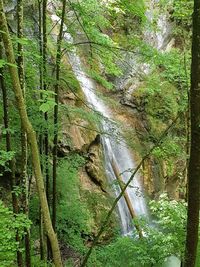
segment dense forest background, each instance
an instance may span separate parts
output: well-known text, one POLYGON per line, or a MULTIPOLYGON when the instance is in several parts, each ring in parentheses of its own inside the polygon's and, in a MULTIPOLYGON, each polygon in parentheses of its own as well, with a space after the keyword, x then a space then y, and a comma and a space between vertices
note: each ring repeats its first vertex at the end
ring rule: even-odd
MULTIPOLYGON (((0 0, 0 9, 0 177, 0 267, 13 266, 65 266, 148 267, 175 266, 196 267, 200 266, 200 249, 196 249, 198 240, 199 180, 192 184, 194 191, 188 190, 188 171, 191 176, 191 162, 188 170, 191 143, 191 112, 199 116, 198 109, 191 110, 190 99, 199 99, 199 95, 191 94, 190 88, 196 83, 199 88, 198 78, 194 74, 191 82, 191 60, 193 55, 193 69, 199 70, 199 48, 198 29, 200 17, 200 2, 187 0, 101 0, 28 0, 0 0), (187 199, 193 192, 195 209, 191 210, 191 224, 196 225, 196 230, 187 226, 187 199), (192 14, 196 7, 196 20, 192 23, 192 14), (194 40, 192 51, 192 31, 194 40), (186 236, 186 228, 191 234, 186 236), (188 247, 191 254, 187 255, 188 247), (187 257, 192 259, 187 262, 187 257)), ((196 163, 194 170, 198 169, 199 160, 197 151, 196 163)), ((198 147, 198 142, 192 142, 193 146, 198 147)))

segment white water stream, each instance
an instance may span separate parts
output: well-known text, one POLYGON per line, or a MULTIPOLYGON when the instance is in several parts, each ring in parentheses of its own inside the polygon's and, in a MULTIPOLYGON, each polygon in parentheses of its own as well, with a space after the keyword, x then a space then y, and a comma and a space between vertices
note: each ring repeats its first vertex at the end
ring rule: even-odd
MULTIPOLYGON (((108 177, 111 183, 117 180, 112 165, 113 162, 121 174, 123 181, 126 183, 134 169, 136 164, 129 150, 125 141, 119 132, 114 122, 112 122, 112 115, 110 111, 100 98, 97 96, 95 84, 86 74, 83 67, 80 59, 75 48, 73 51, 68 54, 73 71, 81 86, 87 100, 91 108, 102 115, 102 131, 109 133, 106 135, 102 135, 101 138, 104 150, 105 164, 105 169, 108 177), (118 132, 118 138, 116 138, 114 132, 118 132)), ((148 217, 148 214, 145 199, 142 192, 142 187, 139 174, 137 174, 126 191, 137 216, 144 215, 148 217)), ((122 234, 125 235, 129 234, 133 229, 132 219, 128 207, 123 197, 118 203, 118 211, 121 223, 122 234)), ((165 35, 159 34, 154 35, 149 32, 144 35, 152 41, 156 42, 156 46, 159 50, 163 48, 165 35)), ((180 264, 177 258, 172 256, 168 260, 163 267, 179 267, 180 264)), ((67 32, 67 28, 65 26, 64 33, 65 31, 64 38, 68 43, 73 43, 73 37, 67 32)), ((159 19, 159 25, 162 32, 163 28, 167 29, 166 17, 164 17, 159 19)), ((60 18, 55 15, 51 15, 52 21, 60 24, 60 18)), ((114 186, 116 196, 118 196, 120 189, 118 185, 114 186)), ((147 14, 147 18, 152 19, 151 6, 147 14)))
MULTIPOLYGON (((108 176, 111 182, 116 181, 116 177, 113 170, 112 166, 112 162, 114 162, 122 176, 124 182, 126 183, 130 177, 131 173, 135 167, 135 163, 129 151, 125 142, 121 135, 116 138, 113 133, 118 131, 114 123, 112 123, 111 114, 109 110, 101 100, 95 93, 95 85, 89 77, 85 73, 83 69, 79 58, 76 53, 69 54, 71 64, 74 72, 80 84, 89 104, 90 104, 92 108, 102 114, 102 131, 108 133, 108 135, 102 135, 101 137, 104 150, 105 162, 105 169, 108 176)), ((137 215, 147 215, 147 212, 145 200, 141 193, 139 196, 138 192, 142 192, 142 187, 137 176, 132 182, 127 190, 128 195, 137 215)), ((131 223, 132 219, 124 199, 122 198, 118 203, 119 214, 121 219, 122 233, 125 235, 129 233, 132 228, 131 223)), ((119 186, 115 186, 115 192, 117 197, 120 191, 119 186)))

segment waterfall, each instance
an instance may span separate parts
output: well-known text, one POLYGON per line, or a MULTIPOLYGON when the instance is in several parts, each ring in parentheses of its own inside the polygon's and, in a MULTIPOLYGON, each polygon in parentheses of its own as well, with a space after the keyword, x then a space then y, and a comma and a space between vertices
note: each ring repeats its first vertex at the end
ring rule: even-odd
MULTIPOLYGON (((117 129, 115 124, 112 120, 112 113, 99 97, 96 92, 96 87, 94 82, 86 75, 79 56, 75 48, 68 54, 74 74, 78 80, 88 102, 93 109, 103 116, 101 123, 102 131, 109 134, 102 135, 101 139, 103 144, 105 163, 105 170, 108 178, 111 184, 116 181, 116 175, 113 169, 113 163, 114 163, 124 183, 127 182, 136 166, 136 164, 121 133, 117 129), (117 139, 113 134, 113 132, 117 132, 117 139)), ((126 191, 132 206, 137 216, 144 216, 148 217, 148 213, 145 199, 143 193, 142 185, 140 179, 140 174, 136 174, 130 185, 126 191)), ((118 203, 118 211, 121 223, 122 234, 125 235, 129 234, 133 228, 131 215, 123 196, 118 203)), ((160 35, 154 33, 150 32, 145 32, 145 38, 157 43, 158 48, 163 46, 163 40, 160 35)), ((64 25, 64 39, 69 43, 73 43, 73 38, 67 31, 67 27, 64 25)), ((153 18, 152 11, 153 7, 152 5, 148 11, 147 9, 147 18, 151 21, 153 18)), ((116 197, 118 196, 121 190, 119 186, 115 183, 114 190, 116 197)), ((60 18, 54 14, 50 18, 56 23, 60 24, 60 18)), ((162 24, 160 19, 159 24, 162 28, 167 26, 166 18, 165 16, 162 24)), ((148 71, 149 67, 146 63, 139 67, 145 69, 148 71)), ((49 9, 52 12, 54 8, 52 5, 49 9)))
MULTIPOLYGON (((111 183, 116 180, 116 176, 113 169, 112 164, 113 160, 121 174, 123 181, 126 183, 131 175, 132 172, 135 167, 135 163, 129 151, 126 143, 122 136, 118 131, 115 124, 112 121, 112 116, 109 110, 98 96, 96 95, 95 90, 96 90, 94 82, 86 75, 81 64, 80 59, 75 51, 73 53, 69 53, 69 56, 73 71, 74 71, 88 102, 94 110, 98 111, 102 116, 102 130, 108 134, 101 137, 102 142, 104 150, 105 165, 105 169, 108 177, 111 183), (118 132, 117 140, 113 135, 113 132, 118 132)), ((136 176, 133 180, 130 186, 127 190, 128 195, 131 201, 131 203, 137 215, 147 215, 147 210, 144 198, 142 194, 142 187, 139 180, 139 176, 136 176)), ((123 197, 118 204, 118 208, 121 221, 122 231, 124 235, 128 234, 132 228, 132 219, 129 211, 123 197)), ((115 191, 116 197, 120 192, 119 186, 115 186, 115 191)))
MULTIPOLYGON (((88 101, 92 108, 102 114, 102 131, 109 134, 101 137, 104 150, 105 164, 105 169, 109 179, 110 179, 111 183, 116 180, 116 176, 113 169, 112 164, 113 160, 120 173, 125 184, 131 175, 132 171, 136 168, 135 163, 129 151, 126 143, 122 136, 115 127, 116 127, 114 123, 112 123, 112 116, 110 111, 96 94, 95 91, 96 90, 95 85, 89 77, 85 73, 81 64, 80 59, 75 51, 69 54, 70 61, 74 72, 88 101), (117 139, 112 135, 113 131, 118 133, 117 139)), ((144 198, 142 192, 142 187, 140 181, 139 176, 136 176, 133 180, 130 186, 127 190, 128 195, 130 199, 132 205, 137 215, 147 215, 147 210, 144 198)), ((131 223, 132 219, 124 199, 122 198, 118 204, 118 208, 121 221, 122 229, 123 234, 128 234, 132 228, 131 223)), ((119 186, 115 186, 115 193, 117 197, 120 191, 119 186)))
MULTIPOLYGON (((82 66, 81 61, 75 49, 68 54, 72 68, 74 72, 76 77, 79 82, 87 100, 91 107, 102 115, 102 130, 108 134, 102 136, 101 138, 104 150, 105 166, 106 173, 111 183, 116 182, 116 176, 113 169, 112 165, 114 161, 116 166, 120 173, 124 183, 127 182, 136 166, 136 164, 129 150, 125 141, 122 136, 119 132, 114 122, 112 122, 112 115, 110 111, 103 102, 97 95, 95 91, 96 91, 95 83, 86 75, 82 66), (118 133, 117 139, 113 135, 113 131, 118 133)), ((142 191, 142 187, 139 175, 136 175, 130 185, 127 189, 127 193, 133 207, 137 216, 143 215, 147 215, 147 209, 144 197, 142 191)), ((126 203, 123 196, 118 203, 118 211, 121 223, 122 233, 123 235, 127 235, 133 228, 132 223, 132 218, 126 203)), ((66 33, 66 26, 64 30, 65 31, 64 38, 66 41, 71 43, 74 41, 69 33, 66 33)), ((52 22, 60 23, 60 18, 55 15, 51 15, 52 22)), ((120 192, 120 187, 116 185, 114 190, 117 198, 120 192)))
MULTIPOLYGON (((70 52, 68 54, 73 71, 80 85, 91 108, 97 112, 102 116, 101 126, 103 132, 107 133, 106 135, 102 135, 101 138, 104 151, 105 169, 107 176, 111 184, 116 180, 116 175, 113 166, 113 161, 121 176, 125 184, 127 182, 136 166, 136 162, 134 160, 122 135, 118 130, 112 118, 112 114, 108 107, 104 103, 97 95, 95 83, 89 78, 85 72, 77 52, 75 48, 70 52), (117 132, 117 139, 112 132, 117 132)), ((136 174, 130 185, 126 191, 137 216, 144 216, 148 217, 148 212, 145 199, 143 193, 142 185, 140 179, 140 174, 136 174)), ((146 31, 144 35, 148 43, 159 50, 166 50, 169 43, 166 41, 169 36, 169 25, 167 21, 167 16, 160 15, 158 19, 158 25, 160 28, 160 32, 156 32, 146 31)), ((132 232, 133 228, 132 219, 131 215, 124 198, 122 197, 118 203, 118 212, 121 224, 122 235, 127 235, 132 232)), ((171 255, 166 261, 163 267, 180 267, 180 261, 175 257, 171 255)), ((146 14, 147 18, 151 22, 153 18, 152 12, 154 4, 159 1, 152 0, 149 8, 146 14)), ((64 28, 64 39, 69 43, 73 43, 73 38, 67 31, 66 25, 64 28)), ((148 64, 142 63, 139 68, 149 74, 150 68, 148 64)), ((60 18, 56 15, 50 15, 53 22, 60 23, 60 18)), ((114 188, 115 195, 118 196, 120 192, 120 188, 117 184, 114 188)), ((53 9, 51 6, 51 12, 53 9)))

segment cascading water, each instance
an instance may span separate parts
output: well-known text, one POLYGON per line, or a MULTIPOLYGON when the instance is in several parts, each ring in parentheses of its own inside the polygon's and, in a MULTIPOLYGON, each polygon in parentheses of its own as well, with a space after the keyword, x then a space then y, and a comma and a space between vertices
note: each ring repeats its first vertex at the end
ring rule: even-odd
MULTIPOLYGON (((112 164, 114 163, 117 167, 121 175, 124 182, 126 183, 131 174, 131 172, 135 167, 135 163, 132 158, 125 142, 122 137, 123 136, 118 136, 117 140, 112 136, 112 132, 117 130, 115 124, 111 122, 111 115, 109 111, 104 104, 98 97, 95 93, 95 84, 86 75, 82 68, 80 60, 76 53, 70 53, 69 55, 71 64, 74 72, 76 76, 79 81, 83 91, 88 101, 93 109, 99 112, 103 115, 102 120, 102 130, 108 134, 106 136, 102 136, 102 141, 104 149, 105 161, 105 166, 106 172, 108 176, 111 181, 116 181, 116 176, 113 170, 112 164)), ((135 177, 127 191, 129 197, 132 205, 137 215, 147 215, 147 211, 145 202, 144 198, 141 193, 139 197, 138 191, 142 192, 142 188, 138 177, 135 177)), ((128 209, 124 199, 122 198, 118 204, 119 214, 121 219, 122 229, 123 234, 127 234, 131 229, 131 217, 128 209)), ((115 192, 117 196, 120 190, 117 186, 115 192)))
MULTIPOLYGON (((108 134, 102 136, 102 142, 104 150, 105 164, 105 169, 109 180, 112 184, 116 179, 116 174, 113 168, 113 163, 115 164, 125 184, 126 183, 135 167, 135 162, 129 151, 126 143, 122 136, 117 129, 115 124, 112 120, 112 115, 110 111, 96 93, 95 83, 86 75, 82 66, 81 61, 75 49, 68 54, 72 68, 79 82, 89 104, 92 109, 99 113, 102 117, 102 130, 108 134), (118 137, 114 138, 113 132, 118 132, 118 137)), ((145 200, 142 191, 142 187, 139 175, 136 175, 130 185, 126 190, 132 206, 137 216, 145 215, 148 218, 148 213, 145 200)), ((169 33, 166 15, 163 17, 159 17, 158 23, 159 29, 165 33, 163 35, 159 33, 153 34, 147 31, 145 34, 146 41, 147 39, 152 46, 154 42, 157 49, 161 49, 166 48, 166 37, 169 33)), ((124 198, 121 198, 118 204, 118 208, 121 224, 122 234, 127 235, 133 228, 131 215, 124 198)), ((176 267, 180 266, 180 262, 177 258, 172 256, 168 260, 164 266, 167 267, 176 267)), ((64 29, 64 39, 69 43, 73 43, 73 38, 67 31, 66 26, 64 29)), ((147 12, 147 18, 151 21, 153 17, 151 10, 154 6, 150 5, 150 8, 147 12)), ((60 24, 60 18, 55 15, 51 15, 52 21, 60 24)), ((120 187, 115 185, 115 193, 117 197, 120 192, 120 187)), ((149 67, 148 65, 143 64, 143 69, 148 71, 149 67)), ((151 3, 158 2, 152 0, 151 3)))

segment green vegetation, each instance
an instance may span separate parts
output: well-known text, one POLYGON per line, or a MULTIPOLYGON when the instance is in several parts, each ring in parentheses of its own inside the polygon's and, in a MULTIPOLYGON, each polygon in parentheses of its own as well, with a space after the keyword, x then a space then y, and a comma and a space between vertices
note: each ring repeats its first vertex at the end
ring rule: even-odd
MULTIPOLYGON (((161 0, 157 2, 149 0, 112 0, 48 1, 48 6, 46 1, 0 1, 0 5, 4 4, 9 34, 5 34, 4 22, 0 26, 0 119, 0 225, 0 267, 40 267, 61 266, 59 251, 56 247, 59 242, 62 260, 65 266, 112 267, 122 266, 133 267, 160 267, 168 256, 174 255, 184 262, 187 210, 186 200, 188 195, 187 189, 188 165, 191 143, 190 101, 192 16, 194 5, 193 0, 161 0), (98 235, 107 215, 115 202, 114 188, 119 182, 107 182, 108 174, 120 178, 113 166, 117 155, 119 163, 123 162, 123 155, 117 152, 112 155, 110 148, 101 145, 107 141, 105 137, 113 139, 111 143, 117 146, 121 139, 129 147, 130 155, 134 154, 136 164, 145 158, 139 169, 144 186, 145 196, 149 206, 149 216, 137 217, 134 222, 141 227, 144 237, 139 239, 137 232, 131 230, 130 236, 121 236, 119 217, 116 210, 112 212, 104 231, 98 235), (103 102, 108 111, 103 115, 95 105, 100 105, 99 100, 103 102), (162 34, 164 46, 159 51, 155 45, 162 34), (26 112, 33 129, 23 121, 27 115, 18 112, 22 108, 26 112), (90 248, 94 249, 84 264, 83 260, 90 248), (97 97, 92 104, 88 100, 94 93, 97 97), (51 15, 58 15, 61 20, 56 22, 51 15), (9 40, 14 48, 14 57, 9 56, 12 50, 9 40), (23 96, 12 89, 18 86, 23 96), (105 164, 104 160, 110 160, 110 168, 105 164), (84 94, 83 86, 88 92, 84 94), (103 157, 104 152, 110 155, 103 157), (37 147, 39 154, 37 159, 37 147)), ((197 254, 196 267, 200 264, 200 245, 197 254)), ((4 12, 0 10, 0 22, 4 21, 3 16, 4 12)))
POLYGON ((185 231, 186 215, 186 206, 184 202, 178 202, 174 200, 169 200, 165 195, 161 195, 159 201, 150 201, 150 208, 153 218, 153 222, 149 223, 141 219, 140 223, 142 226, 145 233, 145 237, 141 239, 134 238, 134 232, 132 238, 128 237, 119 237, 106 247, 100 247, 95 250, 93 257, 90 262, 89 266, 122 266, 132 267, 139 266, 149 266, 153 265, 160 266, 168 256, 173 255, 180 257, 184 252, 185 231))
POLYGON ((0 201, 0 219, 1 217, 0 224, 0 258, 1 266, 4 267, 13 266, 16 258, 16 252, 20 250, 21 251, 23 252, 25 250, 20 245, 19 241, 16 240, 16 233, 18 233, 20 238, 24 237, 26 233, 26 229, 29 229, 31 226, 31 221, 23 214, 21 214, 15 215, 9 208, 5 207, 2 201, 0 201))

